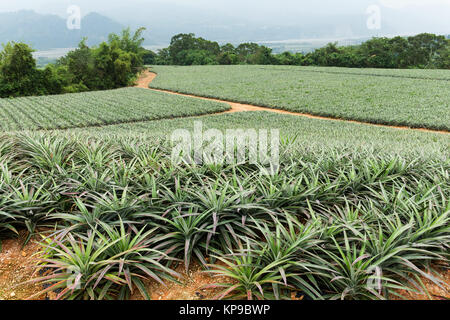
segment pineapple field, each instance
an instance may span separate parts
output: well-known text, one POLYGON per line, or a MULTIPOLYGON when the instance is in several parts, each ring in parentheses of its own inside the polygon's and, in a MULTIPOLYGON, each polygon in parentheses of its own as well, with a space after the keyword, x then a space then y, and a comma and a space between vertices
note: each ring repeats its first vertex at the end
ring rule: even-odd
POLYGON ((291 300, 450 299, 449 249, 450 245, 450 140, 449 71, 395 70, 261 66, 158 67, 152 68, 159 75, 147 86, 172 92, 133 88, 52 96, 0 99, 0 240, 0 299, 108 300, 172 299, 171 290, 185 299, 291 300), (230 129, 280 129, 279 166, 268 175, 259 165, 243 161, 208 163, 173 162, 171 133, 179 129, 194 130, 196 121, 201 121, 204 128, 224 132, 230 129), (231 101, 274 109, 329 117, 324 119, 265 111, 229 112, 233 107, 231 101), (175 91, 198 96, 190 97, 175 95, 175 91), (225 101, 206 100, 205 96, 225 101))
POLYGON ((153 69, 159 76, 150 84, 152 88, 166 89, 179 92, 186 93, 296 112, 302 112, 314 115, 379 124, 383 124, 450 131, 450 102, 449 78, 447 70, 383 70, 340 68, 328 68, 285 66, 200 66, 192 67, 158 66, 153 69))
POLYGON ((227 106, 216 103, 196 100, 183 97, 169 96, 157 92, 135 88, 124 88, 121 89, 39 97, 25 97, 9 99, 0 99, 0 128, 4 131, 81 128, 122 123, 128 123, 169 118, 192 116, 219 112, 228 110, 227 106))

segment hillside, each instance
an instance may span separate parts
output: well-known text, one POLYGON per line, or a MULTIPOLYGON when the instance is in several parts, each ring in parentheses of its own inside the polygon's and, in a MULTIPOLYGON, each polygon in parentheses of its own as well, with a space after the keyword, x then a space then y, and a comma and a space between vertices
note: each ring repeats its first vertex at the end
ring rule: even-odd
POLYGON ((81 30, 69 30, 66 26, 66 20, 56 15, 44 15, 28 10, 23 10, 16 12, 0 13, 0 43, 5 43, 9 41, 21 41, 32 45, 34 49, 42 50, 54 48, 58 48, 75 47, 83 37, 87 37, 89 45, 94 45, 105 40, 110 33, 115 33, 119 32, 123 29, 123 25, 111 19, 96 13, 90 13, 82 18, 81 30))

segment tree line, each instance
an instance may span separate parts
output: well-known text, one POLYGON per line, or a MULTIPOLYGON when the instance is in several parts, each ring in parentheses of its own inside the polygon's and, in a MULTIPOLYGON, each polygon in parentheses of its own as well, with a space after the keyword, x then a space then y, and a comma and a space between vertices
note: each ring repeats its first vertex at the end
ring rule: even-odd
POLYGON ((72 51, 52 64, 48 64, 45 68, 38 68, 36 61, 33 56, 33 49, 25 43, 10 42, 3 46, 3 50, 0 54, 0 98, 37 95, 46 95, 101 90, 112 89, 126 86, 133 83, 137 74, 143 68, 143 58, 147 51, 142 46, 144 39, 142 35, 145 28, 141 28, 133 33, 127 28, 120 35, 114 34, 109 35, 108 40, 94 47, 88 47, 84 38, 76 49, 72 51))
POLYGON ((267 65, 329 66, 363 68, 433 68, 450 69, 450 40, 444 36, 426 33, 408 37, 382 38, 374 38, 359 45, 349 46, 339 46, 335 42, 307 54, 286 52, 275 55, 270 48, 254 43, 245 43, 235 46, 229 43, 224 45, 198 37, 193 34, 178 34, 172 38, 169 47, 160 50, 156 53, 142 47, 144 40, 142 34, 145 28, 141 28, 132 34, 129 28, 122 31, 121 35, 113 34, 109 35, 108 40, 94 47, 88 47, 84 38, 77 48, 55 62, 42 68, 38 67, 31 47, 24 43, 8 42, 0 53, 0 98, 36 95, 46 95, 110 89, 128 86, 136 80, 137 73, 146 65, 235 65, 240 64, 267 65))
POLYGON ((450 40, 444 36, 426 33, 408 37, 383 38, 373 38, 359 45, 347 46, 340 46, 336 43, 330 43, 326 46, 307 54, 286 52, 279 54, 273 54, 272 49, 255 43, 245 43, 235 46, 229 43, 221 46, 217 42, 209 41, 191 34, 179 34, 173 37, 169 46, 157 52, 147 51, 144 58, 144 63, 148 64, 169 65, 233 65, 240 64, 326 66, 364 68, 433 68, 450 69, 450 40))

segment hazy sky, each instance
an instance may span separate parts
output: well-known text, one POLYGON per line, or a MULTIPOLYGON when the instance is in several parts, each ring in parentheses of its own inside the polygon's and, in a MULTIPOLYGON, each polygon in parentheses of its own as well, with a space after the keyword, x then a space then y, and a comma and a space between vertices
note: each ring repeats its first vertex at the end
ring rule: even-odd
POLYGON ((122 23, 131 25, 156 24, 161 25, 161 21, 168 22, 182 20, 193 23, 217 21, 221 23, 256 23, 263 26, 292 25, 298 24, 309 19, 315 22, 326 23, 327 16, 352 15, 365 15, 367 8, 371 5, 378 5, 381 9, 382 18, 387 17, 396 24, 401 26, 401 32, 408 32, 408 27, 414 33, 420 23, 424 31, 450 33, 450 0, 123 0, 119 1, 113 0, 0 0, 0 11, 15 11, 21 9, 30 9, 43 13, 54 13, 65 17, 67 9, 70 5, 78 5, 83 15, 95 11, 108 16, 122 23))
POLYGON ((272 16, 289 16, 307 13, 324 14, 361 13, 370 5, 375 4, 385 7, 408 11, 412 9, 427 15, 442 13, 440 17, 450 19, 450 0, 325 0, 202 0, 123 0, 119 1, 111 0, 1 0, 0 5, 0 11, 13 11, 21 9, 32 9, 41 12, 57 13, 63 15, 68 5, 79 5, 83 11, 113 12, 117 13, 121 8, 128 12, 132 9, 137 11, 143 8, 149 9, 153 6, 165 5, 172 6, 192 7, 201 10, 210 10, 223 12, 227 14, 244 15, 251 13, 255 16, 268 18, 272 16))

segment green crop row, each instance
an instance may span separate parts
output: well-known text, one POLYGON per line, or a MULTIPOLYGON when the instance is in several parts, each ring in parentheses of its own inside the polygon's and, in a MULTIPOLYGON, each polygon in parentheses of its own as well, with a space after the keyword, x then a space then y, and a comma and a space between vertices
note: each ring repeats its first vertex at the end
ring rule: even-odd
POLYGON ((377 71, 369 70, 365 71, 350 69, 261 66, 206 66, 190 67, 158 66, 153 69, 159 76, 151 83, 151 87, 164 89, 239 102, 317 115, 375 123, 446 130, 450 130, 450 87, 448 79, 450 71, 441 71, 437 73, 430 71, 390 70, 377 71))
POLYGON ((193 132, 195 122, 201 121, 204 130, 213 129, 220 129, 224 134, 226 129, 279 129, 281 136, 295 140, 296 148, 325 150, 329 147, 340 147, 348 150, 371 149, 374 154, 386 154, 413 155, 424 158, 432 156, 438 156, 445 159, 450 153, 450 143, 449 134, 434 133, 365 125, 348 122, 311 119, 302 117, 265 112, 244 112, 188 118, 170 119, 106 126, 99 128, 88 128, 68 130, 65 135, 79 135, 103 137, 108 140, 113 136, 121 138, 144 140, 170 140, 172 132, 178 129, 186 129, 193 132))
MULTIPOLYGON (((370 77, 375 76, 388 77, 412 79, 433 80, 450 81, 450 71, 443 69, 391 69, 369 68, 354 68, 332 67, 299 67, 299 69, 305 72, 328 73, 342 74, 366 76, 370 77)), ((272 70, 274 69, 278 71, 283 70, 288 71, 292 71, 292 66, 270 66, 269 69, 272 70)), ((265 65, 260 67, 264 69, 265 65)))
POLYGON ((0 131, 7 131, 47 129, 61 129, 130 122, 206 114, 228 110, 229 105, 178 96, 136 88, 125 88, 122 89, 51 96, 17 98, 11 99, 0 99, 0 131))
POLYGON ((31 235, 40 227, 47 227, 49 237, 43 241, 42 264, 46 275, 32 281, 42 286, 43 293, 56 291, 58 299, 127 299, 134 289, 147 298, 151 295, 145 281, 152 279, 166 284, 176 278, 175 263, 182 262, 187 270, 194 259, 204 265, 206 271, 230 278, 217 298, 288 299, 294 291, 314 299, 385 299, 397 294, 397 289, 423 291, 419 277, 424 277, 441 287, 442 283, 435 274, 427 274, 421 270, 448 268, 450 240, 449 159, 374 154, 372 150, 344 150, 339 147, 324 147, 319 151, 293 147, 288 140, 282 140, 280 168, 274 175, 265 175, 258 166, 245 163, 221 165, 176 165, 171 162, 169 145, 150 139, 137 139, 133 136, 83 136, 72 131, 70 137, 48 132, 43 134, 16 134, 0 137, 0 237, 9 237, 19 229, 27 229, 31 235))

